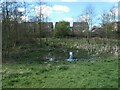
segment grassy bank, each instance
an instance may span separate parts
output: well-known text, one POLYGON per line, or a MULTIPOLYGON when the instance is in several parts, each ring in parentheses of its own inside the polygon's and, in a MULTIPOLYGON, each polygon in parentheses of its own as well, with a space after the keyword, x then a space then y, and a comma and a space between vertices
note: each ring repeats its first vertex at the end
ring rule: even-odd
POLYGON ((91 43, 88 43, 87 39, 84 38, 80 39, 75 38, 65 39, 66 38, 61 39, 55 38, 42 38, 41 41, 38 39, 33 40, 32 43, 28 43, 26 44, 22 43, 17 46, 10 49, 9 48, 9 54, 7 55, 4 54, 4 52, 8 52, 3 50, 3 63, 7 63, 24 62, 26 61, 29 62, 39 61, 38 62, 49 60, 50 58, 54 58, 56 60, 66 60, 64 59, 69 58, 69 52, 72 51, 73 53, 73 58, 100 58, 108 58, 109 56, 113 56, 120 52, 118 52, 118 48, 117 43, 118 45, 118 40, 113 39, 97 38, 93 38, 89 39, 89 42, 91 43))

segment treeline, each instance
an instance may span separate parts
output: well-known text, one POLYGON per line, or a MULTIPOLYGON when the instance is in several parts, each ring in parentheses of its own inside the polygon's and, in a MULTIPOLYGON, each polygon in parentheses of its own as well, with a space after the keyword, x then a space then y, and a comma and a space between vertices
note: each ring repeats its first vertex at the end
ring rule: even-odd
POLYGON ((104 38, 117 38, 118 36, 118 31, 111 31, 114 30, 110 28, 106 29, 102 28, 101 29, 97 28, 94 29, 90 31, 91 30, 85 30, 83 31, 78 29, 77 31, 74 31, 73 27, 71 30, 70 25, 70 23, 65 21, 61 21, 56 24, 54 29, 53 30, 53 26, 48 24, 47 26, 46 24, 47 22, 42 23, 38 22, 31 22, 33 23, 25 22, 19 23, 16 21, 11 21, 7 19, 4 19, 2 22, 2 32, 3 40, 2 44, 3 42, 3 47, 14 47, 18 44, 22 43, 26 43, 30 41, 34 38, 34 39, 37 38, 49 38, 47 37, 52 38, 52 37, 61 38, 67 38, 71 37, 84 38, 88 37, 89 38, 97 37, 104 38))

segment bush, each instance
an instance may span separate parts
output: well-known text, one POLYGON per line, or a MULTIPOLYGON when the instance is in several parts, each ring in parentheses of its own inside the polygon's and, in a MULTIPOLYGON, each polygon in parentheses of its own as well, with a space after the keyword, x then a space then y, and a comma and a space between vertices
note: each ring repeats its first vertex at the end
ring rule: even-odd
POLYGON ((69 36, 70 32, 70 28, 68 27, 70 27, 70 23, 65 21, 62 21, 58 22, 55 26, 55 30, 53 30, 53 33, 55 37, 60 37, 61 38, 69 36))

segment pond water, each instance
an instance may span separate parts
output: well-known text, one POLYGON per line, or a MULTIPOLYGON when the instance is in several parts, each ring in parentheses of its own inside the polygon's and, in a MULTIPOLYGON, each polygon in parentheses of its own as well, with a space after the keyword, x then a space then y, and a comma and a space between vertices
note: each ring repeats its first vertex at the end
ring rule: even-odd
POLYGON ((62 48, 57 50, 56 48, 56 50, 52 50, 48 53, 46 53, 45 58, 46 59, 51 61, 56 60, 65 60, 69 61, 82 60, 96 60, 96 58, 101 57, 108 57, 112 55, 118 55, 118 46, 116 45, 112 46, 108 45, 103 46, 101 45, 97 46, 97 45, 95 46, 94 44, 94 46, 90 48, 82 49, 82 46, 80 49, 76 48, 78 49, 74 48, 62 48))
POLYGON ((60 50, 55 50, 48 52, 50 53, 46 53, 45 57, 44 55, 44 59, 51 61, 56 60, 64 60, 68 58, 70 60, 74 60, 72 59, 77 60, 79 58, 89 58, 88 53, 88 51, 84 49, 58 49, 60 50))
POLYGON ((95 58, 73 58, 73 52, 69 52, 69 56, 70 55, 68 59, 65 60, 72 62, 70 61, 72 61, 85 60, 95 60, 95 58))

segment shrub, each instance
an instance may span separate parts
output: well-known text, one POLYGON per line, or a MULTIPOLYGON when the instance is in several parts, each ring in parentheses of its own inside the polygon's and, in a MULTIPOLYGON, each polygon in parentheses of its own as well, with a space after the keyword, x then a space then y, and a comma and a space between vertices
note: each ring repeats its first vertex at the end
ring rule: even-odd
POLYGON ((64 37, 70 36, 69 35, 70 31, 69 26, 70 28, 70 23, 65 21, 61 21, 57 23, 56 23, 55 27, 55 31, 54 29, 53 32, 55 37, 61 37, 59 38, 64 37))

